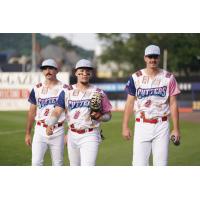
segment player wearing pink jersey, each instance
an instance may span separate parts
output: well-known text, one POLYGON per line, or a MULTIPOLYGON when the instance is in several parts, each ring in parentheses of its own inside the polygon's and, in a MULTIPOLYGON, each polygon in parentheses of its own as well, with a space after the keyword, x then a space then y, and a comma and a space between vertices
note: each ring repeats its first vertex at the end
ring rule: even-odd
POLYGON ((135 116, 134 143, 133 154, 133 165, 149 165, 149 158, 152 150, 153 160, 153 165, 159 165, 163 166, 167 165, 168 157, 168 147, 170 138, 169 115, 171 114, 173 125, 173 130, 170 135, 174 135, 176 141, 180 141, 179 116, 176 97, 180 92, 176 80, 172 74, 162 69, 158 68, 160 55, 160 47, 153 45, 149 45, 145 50, 144 60, 146 64, 146 68, 138 71, 130 77, 126 85, 127 99, 124 112, 123 125, 122 123, 123 129, 122 135, 126 140, 130 140, 131 136, 131 132, 128 126, 128 124, 134 108, 135 116))
POLYGON ((58 118, 65 108, 67 110, 68 132, 67 143, 69 160, 71 166, 94 166, 96 161, 98 150, 99 143, 101 142, 100 127, 100 123, 108 121, 111 119, 111 105, 105 93, 100 89, 94 86, 89 83, 89 79, 91 78, 93 68, 89 60, 81 59, 76 65, 75 70, 75 74, 77 78, 77 83, 70 86, 61 92, 59 96, 58 103, 49 120, 49 126, 47 129, 47 134, 49 135, 53 134, 52 130, 52 126, 56 123, 58 118), (103 98, 102 99, 102 112, 94 112, 93 115, 98 120, 94 120, 91 118, 90 101, 95 92, 101 93, 103 98))
POLYGON ((52 160, 52 165, 59 166, 63 165, 64 138, 64 126, 63 126, 65 118, 65 114, 63 111, 58 121, 54 127, 54 133, 51 137, 46 135, 47 120, 54 108, 61 90, 67 86, 57 80, 56 76, 58 72, 58 67, 56 63, 53 59, 48 59, 44 60, 41 66, 41 69, 45 77, 45 81, 36 85, 32 90, 29 97, 28 101, 30 102, 30 107, 27 120, 27 125, 25 138, 25 142, 28 146, 32 146, 32 166, 39 166, 43 165, 43 159, 46 151, 49 146, 52 160), (34 121, 36 121, 34 132, 33 142, 31 142, 31 130, 33 126, 34 121))

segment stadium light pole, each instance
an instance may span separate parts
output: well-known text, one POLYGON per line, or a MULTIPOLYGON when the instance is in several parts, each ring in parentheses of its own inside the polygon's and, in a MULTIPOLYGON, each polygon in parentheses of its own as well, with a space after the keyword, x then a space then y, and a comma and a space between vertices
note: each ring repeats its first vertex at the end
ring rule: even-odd
POLYGON ((167 49, 164 49, 163 58, 163 69, 166 70, 167 70, 167 49))
POLYGON ((32 33, 32 71, 35 72, 37 71, 36 66, 36 34, 34 33, 32 33))

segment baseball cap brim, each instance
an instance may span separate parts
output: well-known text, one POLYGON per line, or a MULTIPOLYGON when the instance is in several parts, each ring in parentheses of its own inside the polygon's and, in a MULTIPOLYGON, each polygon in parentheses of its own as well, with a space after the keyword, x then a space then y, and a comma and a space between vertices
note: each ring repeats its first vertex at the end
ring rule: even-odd
POLYGON ((44 66, 41 65, 40 68, 41 70, 47 67, 53 68, 53 69, 57 70, 57 68, 53 66, 46 65, 44 66))
POLYGON ((93 68, 92 67, 82 66, 84 67, 79 67, 75 68, 75 70, 80 69, 86 69, 93 70, 93 68))

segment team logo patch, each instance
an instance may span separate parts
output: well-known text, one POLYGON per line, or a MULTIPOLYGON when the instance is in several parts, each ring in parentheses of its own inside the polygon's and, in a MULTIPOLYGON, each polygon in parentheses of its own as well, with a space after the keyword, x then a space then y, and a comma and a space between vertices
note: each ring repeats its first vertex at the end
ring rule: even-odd
POLYGON ((42 85, 42 83, 40 83, 35 86, 38 88, 40 88, 42 85))
POLYGON ((170 78, 172 74, 168 72, 167 71, 166 78, 170 78))
POLYGON ((137 95, 138 99, 141 99, 146 97, 153 96, 165 97, 166 95, 167 87, 165 86, 161 87, 153 88, 145 88, 147 89, 139 88, 137 90, 137 95))
POLYGON ((140 70, 136 72, 136 76, 138 76, 138 77, 142 75, 142 74, 141 70, 140 70))

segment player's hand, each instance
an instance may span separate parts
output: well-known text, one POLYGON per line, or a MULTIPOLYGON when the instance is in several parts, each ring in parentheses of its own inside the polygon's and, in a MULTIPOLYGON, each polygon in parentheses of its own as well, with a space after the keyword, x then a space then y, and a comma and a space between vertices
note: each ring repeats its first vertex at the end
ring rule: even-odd
POLYGON ((131 138, 131 132, 129 128, 123 128, 122 135, 125 140, 130 140, 131 138))
POLYGON ((46 129, 46 133, 48 136, 53 135, 53 126, 48 126, 46 129))
POLYGON ((99 112, 92 111, 90 115, 93 120, 99 120, 102 115, 102 114, 103 113, 99 112))
POLYGON ((27 146, 31 147, 32 140, 31 139, 31 134, 26 134, 25 137, 25 142, 27 146))
POLYGON ((174 137, 173 142, 175 145, 179 145, 180 143, 180 131, 178 130, 172 130, 170 137, 170 138, 174 137))

